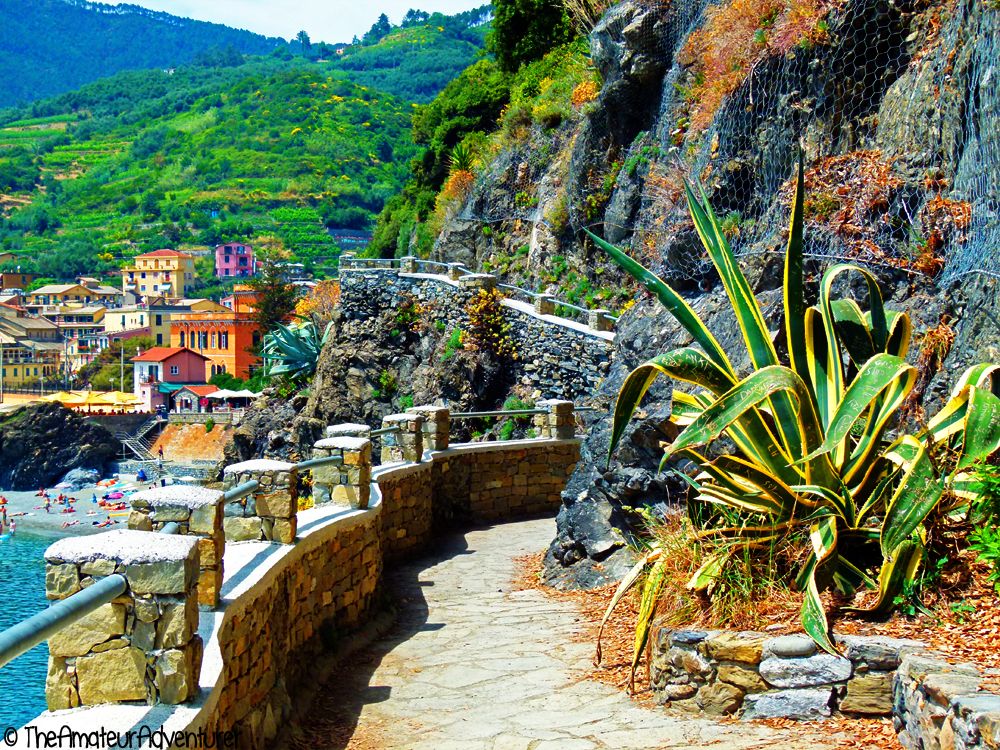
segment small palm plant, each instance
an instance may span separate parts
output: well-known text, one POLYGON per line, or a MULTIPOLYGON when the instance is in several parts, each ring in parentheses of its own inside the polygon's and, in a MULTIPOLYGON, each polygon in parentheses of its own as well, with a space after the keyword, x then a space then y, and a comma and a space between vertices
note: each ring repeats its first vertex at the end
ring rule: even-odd
POLYGON ((261 351, 265 366, 265 372, 268 376, 285 375, 291 380, 299 380, 310 376, 315 372, 320 354, 329 334, 330 324, 321 336, 313 320, 287 325, 280 324, 265 335, 261 351))
MULTIPOLYGON (((698 345, 658 355, 633 371, 620 389, 615 409, 609 459, 646 391, 661 374, 695 387, 689 391, 674 391, 671 420, 682 430, 663 455, 693 460, 700 471, 690 482, 698 500, 722 508, 697 533, 713 550, 688 584, 693 590, 709 590, 735 551, 765 549, 785 538, 807 536, 812 546, 795 582, 804 595, 801 613, 803 627, 822 649, 836 654, 820 593, 827 586, 849 595, 863 587, 879 592, 868 612, 881 613, 891 607, 895 596, 916 577, 925 543, 925 521, 975 497, 971 466, 1000 448, 1000 366, 983 364, 970 368, 960 378, 944 408, 915 434, 896 433, 898 413, 918 374, 905 360, 912 329, 908 314, 886 311, 876 278, 862 267, 834 264, 823 274, 816 306, 804 302, 803 257, 803 167, 800 161, 784 269, 784 330, 789 362, 781 362, 760 308, 705 195, 685 185, 689 209, 700 239, 723 282, 754 369, 746 377, 738 373, 727 353, 689 305, 672 288, 620 250, 591 234, 595 242, 660 300, 698 345), (862 277, 868 291, 868 311, 852 299, 834 299, 834 283, 849 273, 862 277), (699 450, 724 434, 736 445, 736 453, 711 459, 699 450)), ((653 550, 620 585, 611 607, 650 564, 636 635, 633 675, 646 641, 663 577, 659 551, 653 550)))

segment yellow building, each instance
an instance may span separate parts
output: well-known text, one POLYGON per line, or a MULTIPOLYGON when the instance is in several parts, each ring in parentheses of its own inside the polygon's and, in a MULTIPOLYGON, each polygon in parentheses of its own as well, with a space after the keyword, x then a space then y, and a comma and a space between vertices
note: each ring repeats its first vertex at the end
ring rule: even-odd
POLYGON ((123 295, 119 290, 105 286, 87 286, 80 284, 54 284, 41 287, 30 293, 23 295, 23 306, 30 311, 39 314, 56 314, 61 307, 68 305, 114 307, 121 303, 123 295))
POLYGON ((170 249, 161 249, 136 256, 133 265, 122 270, 123 290, 144 298, 161 297, 182 298, 194 282, 194 261, 192 256, 170 249))
POLYGON ((179 313, 198 312, 212 312, 227 311, 222 305, 207 299, 181 299, 170 301, 163 298, 150 299, 148 304, 128 306, 108 311, 104 318, 104 331, 111 340, 115 338, 114 334, 137 332, 141 329, 148 329, 148 333, 142 334, 151 336, 157 346, 169 346, 172 316, 179 313))
POLYGON ((0 376, 6 389, 34 385, 41 381, 49 387, 54 388, 62 377, 62 358, 64 343, 60 341, 58 327, 50 321, 9 308, 0 306, 0 376))

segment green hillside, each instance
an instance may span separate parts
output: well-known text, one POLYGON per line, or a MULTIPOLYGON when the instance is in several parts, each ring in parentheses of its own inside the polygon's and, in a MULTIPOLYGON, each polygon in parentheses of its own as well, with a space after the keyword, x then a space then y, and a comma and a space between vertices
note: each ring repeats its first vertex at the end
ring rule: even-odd
POLYGON ((157 67, 171 67, 190 62, 212 50, 230 49, 243 54, 264 54, 275 48, 286 46, 287 42, 218 24, 196 21, 129 5, 111 6, 74 0, 0 0, 0 102, 0 106, 19 104, 72 89, 90 81, 122 70, 157 67))
POLYGON ((17 265, 54 278, 110 273, 130 256, 163 246, 186 248, 206 247, 224 241, 274 235, 302 262, 322 264, 339 253, 325 227, 368 228, 387 200, 402 188, 410 160, 418 154, 410 132, 417 101, 435 95, 435 89, 415 90, 413 69, 435 70, 442 84, 478 56, 483 35, 479 22, 431 23, 432 17, 406 28, 393 28, 377 38, 323 58, 308 49, 302 55, 226 59, 180 67, 170 73, 160 70, 124 72, 25 108, 0 112, 0 248, 18 255, 17 265), (410 99, 368 85, 373 81, 410 99))

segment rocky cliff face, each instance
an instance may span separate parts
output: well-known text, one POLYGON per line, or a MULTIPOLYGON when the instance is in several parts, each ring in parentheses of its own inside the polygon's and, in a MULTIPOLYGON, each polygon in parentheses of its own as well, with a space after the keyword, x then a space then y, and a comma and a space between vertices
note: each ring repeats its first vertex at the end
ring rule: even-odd
MULTIPOLYGON (((411 311, 402 322, 399 309, 388 309, 375 316, 355 320, 339 313, 333 319, 329 340, 322 353, 314 377, 307 390, 287 400, 271 389, 250 408, 226 449, 226 463, 265 456, 287 460, 299 460, 310 457, 313 443, 322 437, 325 425, 353 422, 379 427, 383 416, 405 410, 406 406, 436 403, 447 403, 455 412, 493 408, 510 391, 509 373, 487 353, 461 350, 446 354, 448 343, 444 335, 435 325, 430 312, 411 311)), ((461 425, 457 425, 456 439, 462 439, 461 425)))
POLYGON ((43 486, 49 487, 58 482, 70 471, 76 469, 95 469, 102 472, 108 462, 114 459, 120 446, 109 431, 56 403, 43 403, 25 407, 0 416, 0 487, 13 490, 33 490, 43 486))
MULTIPOLYGON (((467 203, 441 235, 435 250, 439 260, 510 269, 511 281, 555 291, 545 272, 559 258, 596 284, 626 283, 579 231, 586 225, 622 245, 685 293, 729 351, 743 350, 721 289, 698 244, 683 201, 682 178, 700 178, 759 297, 777 326, 780 321, 780 261, 789 206, 790 180, 800 143, 807 160, 807 238, 814 280, 828 263, 841 259, 864 264, 877 273, 892 307, 909 310, 915 321, 914 361, 919 360, 923 334, 943 321, 957 336, 943 361, 923 361, 922 400, 930 412, 936 410, 957 373, 974 361, 1000 361, 1000 322, 994 274, 1000 271, 1000 223, 997 219, 1000 178, 1000 13, 994 4, 963 0, 839 0, 827 3, 793 3, 798 15, 776 11, 766 23, 739 15, 750 3, 686 1, 666 5, 626 1, 612 8, 590 36, 593 60, 605 80, 599 96, 581 119, 554 132, 533 131, 524 143, 507 149, 487 167, 467 203), (562 207, 569 216, 563 224, 548 220, 562 207)), ((671 398, 664 382, 649 397, 609 468, 606 464, 609 414, 591 418, 583 460, 564 497, 557 538, 547 557, 549 577, 563 585, 597 585, 619 576, 632 559, 625 542, 640 526, 630 507, 676 502, 684 492, 656 470, 671 398)), ((653 354, 689 343, 686 333, 643 296, 621 319, 611 370, 593 400, 608 410, 628 370, 653 354)))

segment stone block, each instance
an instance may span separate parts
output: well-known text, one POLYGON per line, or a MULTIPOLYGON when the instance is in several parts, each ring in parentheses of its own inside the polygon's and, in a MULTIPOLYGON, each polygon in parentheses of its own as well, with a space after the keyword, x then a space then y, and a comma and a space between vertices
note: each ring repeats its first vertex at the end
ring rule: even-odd
POLYGON ((158 692, 159 701, 164 704, 176 705, 185 702, 196 694, 198 689, 197 673, 194 668, 193 647, 186 649, 176 649, 166 650, 155 659, 155 682, 158 692))
POLYGON ((852 664, 848 659, 825 653, 803 658, 780 658, 774 657, 763 660, 759 667, 759 673, 769 685, 780 688, 798 688, 811 687, 847 681, 852 675, 852 664))
POLYGON ((981 679, 977 676, 953 673, 941 674, 935 673, 927 675, 922 684, 922 690, 929 699, 941 706, 947 707, 952 703, 952 699, 958 696, 976 693, 979 689, 981 679))
POLYGON ((221 519, 222 515, 218 504, 201 506, 192 510, 189 522, 189 530, 195 534, 208 536, 212 535, 221 528, 221 519))
POLYGON ((699 706, 707 715, 726 715, 735 713, 742 705, 744 697, 744 692, 736 686, 722 682, 718 682, 701 688, 698 693, 696 699, 699 706))
POLYGON ((68 666, 64 658, 49 658, 45 687, 46 701, 48 709, 52 711, 74 708, 80 705, 80 701, 76 686, 75 675, 75 669, 68 666))
POLYGON ((224 519, 223 524, 226 540, 234 542, 245 541, 256 541, 260 540, 262 535, 261 520, 259 517, 238 518, 232 517, 228 517, 224 519))
POLYGON ((161 602, 161 615, 156 624, 156 649, 166 649, 180 647, 186 645, 197 630, 199 619, 197 600, 193 597, 187 597, 180 601, 161 602))
POLYGON ((65 627, 51 636, 49 640, 49 651, 51 655, 69 657, 86 655, 93 647, 125 632, 125 605, 108 602, 74 623, 65 627))
POLYGON ((735 664, 720 664, 717 669, 717 680, 739 687, 746 693, 755 693, 767 691, 768 686, 755 669, 735 664))
POLYGON ((127 520, 128 528, 141 531, 152 531, 152 522, 148 513, 136 510, 131 510, 127 520))
POLYGON ((920 641, 900 639, 878 636, 839 636, 835 641, 844 648, 844 655, 856 664, 862 663, 874 670, 895 670, 901 662, 903 655, 924 648, 920 641))
POLYGON ((706 652, 710 658, 721 661, 733 661, 751 664, 758 664, 761 660, 763 645, 767 638, 764 634, 752 632, 735 632, 722 631, 711 636, 705 643, 706 652))
POLYGON ((224 539, 218 540, 211 537, 207 537, 199 539, 198 550, 199 548, 199 566, 204 569, 217 566, 222 561, 224 546, 224 539))
POLYGON ((155 506, 150 516, 151 520, 157 523, 178 522, 183 522, 189 519, 191 511, 188 507, 181 505, 160 505, 155 506))
POLYGON ((159 617, 159 610, 156 602, 152 599, 135 598, 133 601, 134 613, 137 620, 144 622, 153 622, 159 617))
POLYGON ((63 599, 80 590, 80 578, 77 566, 71 563, 64 564, 47 564, 46 569, 46 598, 51 599, 63 599))
POLYGON ((742 720, 776 718, 788 718, 800 720, 810 720, 830 716, 834 692, 833 687, 819 688, 793 689, 768 692, 745 696, 742 720))
POLYGON ((297 510, 291 494, 286 491, 277 491, 270 493, 255 493, 257 515, 279 518, 290 518, 296 514, 297 510))
POLYGON ((147 695, 145 682, 146 668, 145 654, 137 648, 129 647, 90 655, 78 658, 76 664, 78 692, 82 704, 89 705, 146 699, 147 695))
POLYGON ((283 544, 293 544, 297 531, 297 518, 293 517, 289 519, 278 518, 274 520, 272 531, 272 539, 283 544))
POLYGON ((116 569, 116 564, 114 560, 102 559, 88 561, 81 564, 80 567, 81 574, 86 576, 105 577, 114 574, 116 569))
MULTIPOLYGON (((125 575, 133 592, 141 594, 181 594, 187 590, 191 581, 195 580, 197 572, 197 553, 184 560, 168 559, 152 562, 126 565, 125 575)), ((192 550, 197 550, 196 545, 192 550)))
POLYGON ((840 705, 840 710, 844 712, 871 715, 891 715, 893 694, 892 689, 893 673, 876 671, 857 675, 847 683, 846 694, 840 705))
POLYGON ((794 634, 772 638, 765 643, 761 659, 768 659, 773 657, 782 658, 791 658, 808 657, 815 653, 817 649, 815 642, 808 636, 801 634, 794 634))
POLYGON ((662 701, 676 701, 685 700, 693 697, 698 691, 697 686, 689 683, 681 684, 668 683, 658 692, 662 701))
POLYGON ((712 674, 712 667, 706 659, 695 651, 685 648, 672 647, 666 656, 669 662, 675 669, 679 669, 696 678, 706 679, 712 674))

